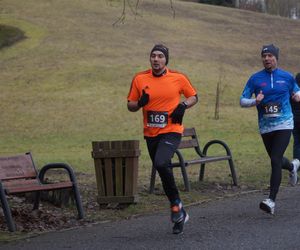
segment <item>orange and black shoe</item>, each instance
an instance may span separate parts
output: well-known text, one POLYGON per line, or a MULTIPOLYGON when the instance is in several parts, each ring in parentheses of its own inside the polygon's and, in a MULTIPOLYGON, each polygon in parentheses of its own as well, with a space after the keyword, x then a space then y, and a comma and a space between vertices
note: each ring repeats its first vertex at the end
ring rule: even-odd
POLYGON ((182 203, 180 201, 178 202, 177 202, 171 205, 171 221, 174 223, 178 222, 182 220, 184 216, 182 203))

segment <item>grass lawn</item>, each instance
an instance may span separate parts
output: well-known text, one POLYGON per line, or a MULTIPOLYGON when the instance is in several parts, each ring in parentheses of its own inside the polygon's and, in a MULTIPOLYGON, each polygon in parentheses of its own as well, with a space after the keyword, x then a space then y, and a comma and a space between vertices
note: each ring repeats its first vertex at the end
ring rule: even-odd
MULTIPOLYGON (((29 0, 25 1, 11 0, 2 0, 0 10, 0 25, 12 26, 24 31, 25 39, 9 47, 3 47, 0 51, 0 115, 1 119, 0 134, 0 155, 9 155, 31 151, 39 167, 50 162, 66 162, 73 166, 77 173, 85 173, 93 177, 87 178, 79 174, 80 183, 89 184, 96 189, 93 160, 91 156, 91 142, 97 140, 140 140, 142 154, 140 158, 138 184, 141 195, 141 203, 126 212, 135 213, 143 210, 150 204, 165 209, 168 205, 163 196, 147 195, 145 191, 149 184, 151 165, 143 138, 141 112, 131 113, 127 111, 126 99, 132 78, 136 72, 149 68, 149 52, 155 43, 164 42, 170 49, 169 67, 183 72, 188 75, 191 81, 198 91, 200 100, 197 106, 187 111, 184 119, 185 127, 195 127, 202 145, 210 139, 224 140, 232 150, 240 187, 267 188, 270 168, 268 159, 258 133, 256 109, 240 109, 239 104, 239 97, 250 74, 261 69, 260 52, 262 44, 273 43, 280 47, 279 63, 282 68, 294 73, 299 72, 300 50, 300 21, 227 8, 188 2, 174 1, 175 19, 168 1, 159 0, 155 1, 147 0, 140 1, 137 16, 127 7, 125 22, 112 26, 122 13, 122 0, 61 0, 47 1, 29 0), (218 121, 214 118, 217 81, 221 81, 220 112, 218 121)), ((191 193, 183 193, 186 204, 203 200, 204 187, 211 188, 213 184, 230 183, 229 169, 219 162, 207 167, 204 183, 202 187, 196 182, 198 169, 194 166, 188 170, 192 177, 194 189, 191 193)), ((291 144, 285 155, 291 158, 291 144)), ((283 175, 283 186, 287 183, 287 174, 283 175)), ((178 172, 178 183, 182 187, 182 181, 178 172)))

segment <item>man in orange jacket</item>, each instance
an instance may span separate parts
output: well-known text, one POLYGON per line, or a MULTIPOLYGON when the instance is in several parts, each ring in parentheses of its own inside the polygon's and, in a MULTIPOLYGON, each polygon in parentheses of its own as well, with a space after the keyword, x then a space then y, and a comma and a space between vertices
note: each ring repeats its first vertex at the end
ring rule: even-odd
POLYGON ((185 110, 196 104, 198 100, 196 90, 185 75, 176 71, 170 70, 167 66, 169 58, 169 51, 167 47, 161 44, 156 44, 150 52, 150 59, 151 69, 139 73, 134 76, 128 96, 128 101, 127 106, 129 111, 135 112, 142 108, 143 112, 144 136, 153 165, 158 172, 160 176, 164 190, 169 200, 171 208, 171 219, 174 224, 173 229, 173 234, 178 234, 183 232, 183 227, 189 218, 188 214, 183 207, 174 178, 172 168, 168 167, 172 158, 181 141, 181 135, 184 129, 182 122, 185 110), (181 101, 182 94, 185 98, 185 101, 181 101))

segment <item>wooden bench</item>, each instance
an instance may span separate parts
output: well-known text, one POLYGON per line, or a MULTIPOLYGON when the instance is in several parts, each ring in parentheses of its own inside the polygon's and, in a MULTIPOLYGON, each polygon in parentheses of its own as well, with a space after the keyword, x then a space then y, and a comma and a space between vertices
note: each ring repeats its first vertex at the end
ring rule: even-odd
POLYGON ((78 212, 78 219, 82 219, 84 216, 82 204, 74 173, 71 167, 64 163, 51 163, 43 166, 39 172, 37 172, 31 153, 25 153, 27 154, 5 157, 0 157, 0 194, 1 204, 9 231, 16 231, 16 227, 12 218, 11 210, 6 196, 30 192, 35 192, 35 199, 33 209, 39 209, 40 191, 46 191, 62 189, 72 189, 74 194, 76 204, 78 212), (46 183, 44 179, 46 172, 50 169, 64 169, 68 175, 68 181, 64 181, 53 183, 46 183))
MULTIPOLYGON (((237 179, 233 161, 231 152, 229 148, 226 143, 220 140, 212 140, 206 143, 202 151, 201 151, 196 132, 194 128, 186 128, 183 133, 181 142, 178 148, 175 153, 177 157, 177 161, 172 160, 170 167, 174 168, 175 167, 180 167, 183 178, 186 191, 190 191, 190 185, 187 174, 186 167, 196 164, 200 164, 199 181, 202 181, 204 176, 205 166, 206 163, 221 161, 228 161, 229 166, 231 173, 232 180, 234 185, 237 186, 237 179), (207 154, 209 147, 215 144, 219 144, 224 148, 225 152, 223 155, 218 155, 212 156, 207 154), (197 158, 190 160, 185 160, 181 151, 181 150, 186 149, 191 149, 192 147, 195 151, 197 158)), ((153 193, 155 185, 156 170, 153 166, 151 175, 149 192, 153 193)))

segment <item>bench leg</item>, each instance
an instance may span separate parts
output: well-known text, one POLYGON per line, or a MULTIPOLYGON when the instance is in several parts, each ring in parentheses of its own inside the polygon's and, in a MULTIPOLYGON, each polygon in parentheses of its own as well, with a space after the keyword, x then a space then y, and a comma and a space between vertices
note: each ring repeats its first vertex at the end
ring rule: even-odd
POLYGON ((199 181, 202 181, 204 177, 205 167, 205 163, 202 163, 200 166, 199 181))
POLYGON ((74 196, 75 200, 78 213, 78 219, 83 219, 84 217, 84 213, 81 199, 80 194, 78 189, 77 184, 73 184, 73 188, 74 196))
MULTIPOLYGON (((235 169, 234 164, 232 159, 230 159, 228 160, 231 173, 233 181, 233 183, 236 187, 238 185, 235 169)), ((202 181, 204 177, 205 167, 205 163, 201 164, 201 165, 199 177, 199 181, 202 181)))
POLYGON ((151 176, 150 183, 149 192, 151 195, 154 191, 155 184, 156 172, 156 168, 155 170, 154 166, 152 166, 151 176))
POLYGON ((180 167, 181 169, 182 174, 184 182, 185 187, 185 191, 189 192, 191 188, 190 189, 190 184, 188 178, 185 165, 184 165, 180 167))
POLYGON ((37 191, 35 194, 35 198, 34 203, 33 210, 39 209, 40 195, 40 191, 37 191))
POLYGON ((230 168, 233 181, 234 185, 236 186, 238 185, 237 180, 236 174, 233 161, 234 160, 230 159, 228 160, 230 168))
POLYGON ((16 228, 14 223, 13 220, 10 208, 2 185, 0 182, 0 195, 1 203, 3 211, 8 228, 10 232, 12 232, 16 231, 16 228))

